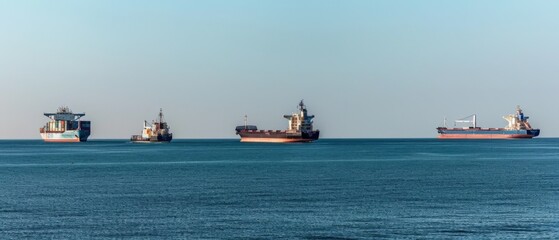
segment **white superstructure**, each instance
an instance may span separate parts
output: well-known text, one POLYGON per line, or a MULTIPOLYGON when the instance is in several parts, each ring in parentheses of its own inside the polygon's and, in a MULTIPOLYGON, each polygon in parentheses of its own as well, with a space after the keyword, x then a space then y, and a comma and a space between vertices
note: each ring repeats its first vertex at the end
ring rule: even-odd
POLYGON ((285 118, 289 120, 288 130, 286 131, 291 132, 308 132, 313 131, 313 121, 314 115, 309 115, 308 116, 306 107, 304 104, 302 99, 299 104, 299 111, 298 113, 294 113, 290 115, 284 115, 284 119, 285 118))

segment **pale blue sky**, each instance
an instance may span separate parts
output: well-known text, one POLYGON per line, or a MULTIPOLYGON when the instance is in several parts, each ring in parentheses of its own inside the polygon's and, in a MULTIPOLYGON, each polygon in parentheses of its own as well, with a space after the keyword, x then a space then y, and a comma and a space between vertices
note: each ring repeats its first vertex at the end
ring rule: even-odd
POLYGON ((535 127, 541 128, 543 137, 559 137, 559 112, 556 107, 559 85, 559 1, 241 1, 0 1, 0 80, 2 92, 0 96, 0 138, 39 138, 38 130, 47 120, 41 113, 55 110, 59 105, 67 105, 75 111, 85 111, 93 127, 92 138, 126 138, 141 131, 143 119, 152 120, 162 106, 176 138, 234 138, 234 126, 242 124, 244 114, 249 114, 249 121, 263 129, 283 129, 288 126, 282 115, 294 111, 299 100, 303 97, 323 137, 436 137, 436 128, 445 116, 454 120, 477 112, 480 126, 501 127, 507 123, 500 116, 513 112, 516 105, 521 105, 535 127))

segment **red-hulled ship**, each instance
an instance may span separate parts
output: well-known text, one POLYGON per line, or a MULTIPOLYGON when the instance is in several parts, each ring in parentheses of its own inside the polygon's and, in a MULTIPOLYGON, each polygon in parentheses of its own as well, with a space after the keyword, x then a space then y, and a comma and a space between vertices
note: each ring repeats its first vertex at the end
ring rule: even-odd
POLYGON ((310 142, 318 140, 320 131, 318 130, 313 130, 313 121, 314 115, 308 115, 306 107, 302 99, 299 104, 299 112, 288 115, 284 115, 284 118, 289 119, 289 125, 287 130, 258 130, 255 125, 247 125, 247 120, 245 115, 245 125, 236 127, 236 134, 241 136, 241 142, 273 142, 277 143, 294 142, 310 142))

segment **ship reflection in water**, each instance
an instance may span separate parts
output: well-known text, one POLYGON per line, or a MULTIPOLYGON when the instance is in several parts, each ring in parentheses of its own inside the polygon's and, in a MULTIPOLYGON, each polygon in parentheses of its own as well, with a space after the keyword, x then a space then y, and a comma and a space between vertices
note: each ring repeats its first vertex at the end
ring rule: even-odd
POLYGON ((292 142, 310 142, 318 140, 320 131, 318 130, 313 130, 313 121, 314 115, 308 115, 306 107, 303 102, 303 100, 301 100, 298 107, 299 112, 288 115, 284 115, 284 118, 288 119, 289 123, 287 130, 258 130, 255 125, 247 125, 247 118, 245 115, 245 125, 236 127, 236 134, 241 136, 241 142, 273 142, 277 143, 292 142))

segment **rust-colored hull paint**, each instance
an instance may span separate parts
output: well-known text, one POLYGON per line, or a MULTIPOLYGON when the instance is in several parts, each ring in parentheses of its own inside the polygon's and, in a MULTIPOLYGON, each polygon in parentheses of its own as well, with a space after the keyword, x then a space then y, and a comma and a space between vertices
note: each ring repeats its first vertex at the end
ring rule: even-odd
POLYGON ((533 136, 532 135, 524 134, 439 134, 438 137, 440 139, 508 139, 527 138, 533 138, 533 136))
POLYGON ((302 142, 312 142, 313 140, 314 139, 310 139, 294 138, 292 139, 288 138, 258 138, 242 137, 241 140, 241 142, 253 142, 272 143, 283 143, 302 142))

